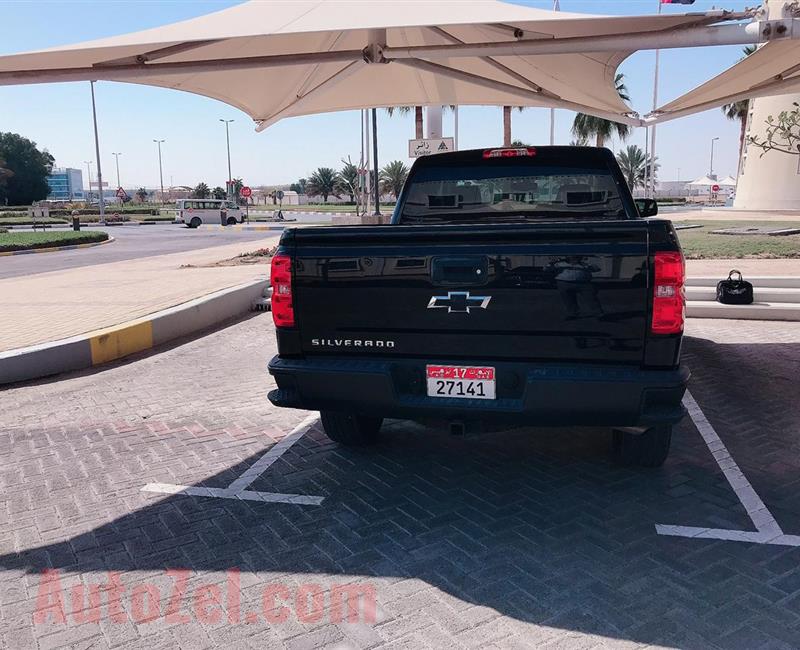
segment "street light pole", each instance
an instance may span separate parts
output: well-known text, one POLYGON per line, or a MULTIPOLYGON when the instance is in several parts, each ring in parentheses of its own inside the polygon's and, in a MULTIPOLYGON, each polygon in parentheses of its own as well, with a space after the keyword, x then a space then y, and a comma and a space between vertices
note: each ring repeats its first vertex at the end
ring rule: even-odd
POLYGON ((160 180, 161 196, 161 203, 165 202, 164 201, 164 197, 163 174, 162 163, 161 148, 161 144, 166 141, 164 139, 160 140, 155 139, 153 140, 157 145, 158 149, 159 171, 160 180))
POLYGON ((122 187, 121 186, 120 176, 119 163, 119 156, 122 155, 120 152, 112 152, 112 155, 115 156, 116 162, 117 185, 118 188, 122 187))
POLYGON ((226 135, 227 154, 228 174, 228 189, 229 195, 232 191, 232 180, 231 163, 230 150, 229 127, 229 123, 233 122, 233 119, 227 120, 220 118, 219 121, 225 123, 226 135))
POLYGON ((97 169, 98 191, 98 200, 100 216, 100 223, 105 223, 105 205, 103 193, 103 186, 98 131, 95 100, 94 85, 95 81, 90 81, 91 94, 92 100, 93 123, 94 129, 95 143, 98 171, 97 169))
POLYGON ((91 165, 93 161, 83 161, 87 166, 87 187, 88 185, 87 199, 91 202, 91 165))
POLYGON ((714 151, 714 147, 715 141, 719 140, 719 137, 715 137, 711 139, 711 148, 710 167, 709 178, 713 181, 714 172, 713 174, 714 151))

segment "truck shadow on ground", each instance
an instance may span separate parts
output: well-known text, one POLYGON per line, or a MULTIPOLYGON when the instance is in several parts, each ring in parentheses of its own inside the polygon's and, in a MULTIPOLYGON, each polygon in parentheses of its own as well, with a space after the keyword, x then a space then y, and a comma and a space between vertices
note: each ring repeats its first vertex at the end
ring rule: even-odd
MULTIPOLYGON (((128 572, 183 568, 210 573, 235 567, 268 580, 289 574, 316 582, 356 577, 374 584, 385 620, 414 615, 456 634, 474 625, 474 604, 519 622, 645 644, 657 643, 689 648, 800 644, 800 623, 795 606, 800 587, 800 549, 657 536, 653 524, 667 523, 751 530, 751 523, 690 420, 676 427, 672 456, 661 470, 619 468, 610 461, 608 432, 589 429, 524 429, 461 439, 411 423, 390 421, 378 446, 356 451, 337 447, 315 427, 252 485, 253 490, 324 495, 322 506, 263 504, 201 497, 140 495, 134 487, 117 495, 119 511, 140 497, 145 506, 65 541, 0 556, 0 567, 35 572, 54 567, 73 574, 109 570, 128 572), (397 586, 415 578, 433 587, 404 597, 397 586)), ((733 409, 729 395, 744 380, 723 374, 747 356, 757 376, 760 359, 779 357, 791 368, 798 346, 721 346, 696 338, 687 342, 687 355, 693 367, 695 396, 721 430, 735 457, 750 453, 742 468, 768 503, 774 503, 788 533, 798 521, 797 457, 764 464, 752 452, 754 443, 771 455, 789 434, 796 450, 797 417, 775 400, 784 378, 750 391, 733 409), (766 407, 770 431, 762 430, 766 407)), ((195 483, 207 487, 226 487, 261 455, 195 483)), ((142 474, 141 483, 168 479, 156 472, 142 474)))

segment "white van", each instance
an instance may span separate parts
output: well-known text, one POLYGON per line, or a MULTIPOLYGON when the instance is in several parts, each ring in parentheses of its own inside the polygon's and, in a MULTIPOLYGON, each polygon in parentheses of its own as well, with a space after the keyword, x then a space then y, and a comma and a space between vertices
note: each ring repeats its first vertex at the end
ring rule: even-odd
POLYGON ((232 225, 242 222, 242 209, 233 201, 210 199, 181 199, 176 201, 177 214, 176 221, 184 223, 192 228, 196 228, 202 224, 213 224, 232 225))

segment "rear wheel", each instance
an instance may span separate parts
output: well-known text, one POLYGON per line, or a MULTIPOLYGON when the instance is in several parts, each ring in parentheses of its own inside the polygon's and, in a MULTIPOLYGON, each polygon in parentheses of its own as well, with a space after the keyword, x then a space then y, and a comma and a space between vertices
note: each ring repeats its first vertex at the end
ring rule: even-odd
POLYGON ((672 425, 661 425, 649 428, 640 434, 636 434, 617 430, 613 431, 613 442, 614 452, 619 462, 624 465, 654 468, 662 466, 669 454, 672 432, 672 425))
POLYGON ((226 223, 226 225, 236 225, 237 223, 237 221, 235 217, 228 217, 226 223))
POLYGON ((370 444, 376 441, 383 419, 376 417, 369 417, 352 414, 328 411, 321 411, 321 421, 326 435, 332 440, 345 446, 357 446, 370 444))
POLYGON ((197 228, 201 225, 202 221, 199 217, 194 217, 190 220, 189 224, 189 228, 197 228))

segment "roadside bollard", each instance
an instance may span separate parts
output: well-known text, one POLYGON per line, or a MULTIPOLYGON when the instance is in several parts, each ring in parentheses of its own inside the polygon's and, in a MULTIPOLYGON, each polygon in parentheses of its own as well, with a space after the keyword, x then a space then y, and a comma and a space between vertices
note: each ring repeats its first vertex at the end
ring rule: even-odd
POLYGON ((72 216, 72 226, 74 231, 80 231, 80 218, 77 212, 78 211, 73 211, 72 216))

